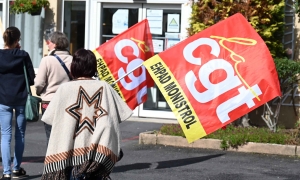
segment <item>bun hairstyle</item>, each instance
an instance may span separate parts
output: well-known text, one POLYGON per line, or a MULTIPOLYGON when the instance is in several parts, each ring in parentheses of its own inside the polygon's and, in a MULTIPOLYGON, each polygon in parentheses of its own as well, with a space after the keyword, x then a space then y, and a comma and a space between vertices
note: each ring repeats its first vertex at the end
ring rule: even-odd
POLYGON ((20 39, 21 34, 19 29, 16 27, 8 27, 3 34, 3 41, 4 39, 5 46, 10 47, 14 45, 16 43, 14 42, 18 42, 20 39))

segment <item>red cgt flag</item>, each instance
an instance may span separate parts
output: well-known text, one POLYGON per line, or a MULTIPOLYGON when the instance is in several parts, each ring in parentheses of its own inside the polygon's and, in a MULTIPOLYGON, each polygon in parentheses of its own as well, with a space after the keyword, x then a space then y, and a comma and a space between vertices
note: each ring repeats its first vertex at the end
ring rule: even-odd
POLYGON ((274 98, 281 95, 277 73, 273 60, 267 47, 262 39, 241 14, 235 14, 227 19, 183 41, 169 49, 151 58, 143 63, 161 91, 177 118, 186 136, 188 142, 192 142, 221 128, 274 98))
POLYGON ((100 79, 112 84, 118 81, 113 87, 123 99, 131 109, 135 108, 140 104, 146 101, 147 97, 147 88, 153 86, 154 82, 144 66, 141 66, 143 62, 154 55, 152 41, 152 37, 148 23, 147 18, 131 27, 122 33, 105 43, 100 46, 93 51, 95 53, 97 60, 97 69, 100 79))

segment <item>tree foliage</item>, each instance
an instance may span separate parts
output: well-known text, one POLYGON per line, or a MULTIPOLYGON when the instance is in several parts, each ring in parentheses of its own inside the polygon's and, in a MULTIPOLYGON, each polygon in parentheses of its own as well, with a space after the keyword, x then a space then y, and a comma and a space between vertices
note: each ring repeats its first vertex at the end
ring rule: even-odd
POLYGON ((244 16, 263 39, 268 47, 273 57, 282 57, 286 56, 282 42, 282 40, 284 33, 284 0, 200 0, 192 4, 192 13, 190 19, 190 26, 188 30, 190 36, 195 34, 217 23, 217 22, 225 19, 236 13, 240 13, 244 15, 244 16))

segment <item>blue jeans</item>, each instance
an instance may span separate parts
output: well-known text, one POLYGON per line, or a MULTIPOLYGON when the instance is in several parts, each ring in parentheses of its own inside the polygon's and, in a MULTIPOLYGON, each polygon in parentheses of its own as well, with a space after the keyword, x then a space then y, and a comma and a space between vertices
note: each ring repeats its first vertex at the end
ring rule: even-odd
POLYGON ((8 106, 0 104, 0 115, 1 137, 1 152, 2 156, 3 174, 11 174, 11 154, 10 152, 11 148, 12 130, 12 126, 13 108, 15 111, 16 122, 15 127, 15 141, 14 154, 13 165, 12 169, 15 170, 19 170, 22 160, 24 148, 25 141, 26 119, 25 121, 24 110, 25 106, 8 106))

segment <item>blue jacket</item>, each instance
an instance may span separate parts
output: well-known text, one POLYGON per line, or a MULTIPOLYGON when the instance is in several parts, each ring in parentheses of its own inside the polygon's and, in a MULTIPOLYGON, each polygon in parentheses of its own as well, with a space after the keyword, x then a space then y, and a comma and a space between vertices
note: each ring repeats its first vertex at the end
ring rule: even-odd
POLYGON ((18 106, 25 105, 28 93, 26 88, 26 84, 24 72, 23 67, 23 59, 25 63, 27 70, 28 81, 30 85, 34 84, 35 75, 31 59, 29 55, 26 51, 15 48, 16 49, 1 49, 0 52, 0 104, 11 106, 18 106))

